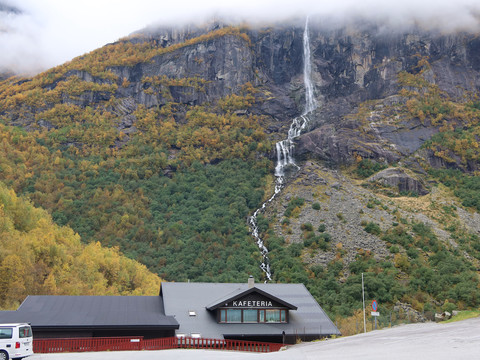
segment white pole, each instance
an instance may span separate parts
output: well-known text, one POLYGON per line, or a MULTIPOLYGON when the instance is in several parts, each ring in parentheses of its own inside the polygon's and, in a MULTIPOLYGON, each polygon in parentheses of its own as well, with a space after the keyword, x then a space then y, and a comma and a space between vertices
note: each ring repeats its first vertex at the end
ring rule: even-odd
POLYGON ((366 322, 365 307, 365 303, 364 286, 364 281, 363 272, 362 275, 362 291, 363 305, 363 309, 364 327, 364 333, 366 333, 366 322))

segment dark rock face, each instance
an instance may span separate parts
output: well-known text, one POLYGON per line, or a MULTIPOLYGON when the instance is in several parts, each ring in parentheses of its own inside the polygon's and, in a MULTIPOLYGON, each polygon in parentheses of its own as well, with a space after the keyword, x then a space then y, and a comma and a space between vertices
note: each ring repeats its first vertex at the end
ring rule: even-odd
POLYGON ((307 158, 311 156, 326 160, 334 164, 352 163, 355 155, 378 160, 391 162, 412 154, 420 148, 425 141, 438 132, 438 128, 418 119, 406 118, 402 119, 397 113, 385 111, 394 103, 405 102, 397 94, 400 89, 398 82, 398 73, 404 71, 415 74, 419 71, 418 62, 420 58, 427 58, 432 68, 422 76, 429 82, 436 85, 453 99, 460 99, 468 92, 476 93, 480 87, 480 74, 479 70, 480 56, 480 43, 475 36, 466 34, 444 35, 414 31, 407 33, 382 32, 374 27, 364 30, 354 31, 347 28, 334 31, 312 27, 311 34, 313 47, 314 77, 317 94, 323 101, 321 106, 312 116, 315 129, 309 133, 305 133, 298 141, 295 155, 307 158), (376 101, 381 109, 373 109, 366 120, 347 120, 345 116, 356 112, 358 105, 365 101, 376 101), (380 114, 384 121, 378 121, 380 114))
MULTIPOLYGON (((402 71, 418 73, 418 61, 422 58, 428 59, 430 67, 423 77, 454 99, 461 99, 466 92, 476 93, 480 88, 480 40, 474 35, 460 33, 451 35, 424 32, 414 29, 408 32, 390 31, 372 24, 360 26, 352 25, 334 29, 321 26, 320 22, 310 22, 313 81, 319 107, 311 116, 310 128, 298 140, 296 155, 302 158, 316 157, 334 164, 352 164, 355 155, 391 163, 416 152, 439 129, 418 119, 402 118, 392 110, 384 110, 406 101, 399 96, 398 74, 402 71), (379 105, 364 118, 355 116, 361 104, 368 101, 376 101, 379 105)), ((303 58, 303 24, 297 25, 279 25, 267 28, 244 30, 248 38, 231 34, 211 38, 156 56, 150 61, 129 66, 116 66, 108 69, 118 76, 116 92, 87 92, 73 99, 66 97, 62 100, 80 106, 91 106, 114 97, 119 100, 112 111, 119 114, 119 127, 134 130, 134 112, 139 104, 147 108, 160 107, 171 101, 184 107, 183 113, 188 107, 213 102, 230 94, 237 93, 247 81, 259 90, 257 103, 248 111, 268 117, 267 131, 274 138, 284 138, 291 120, 302 112, 304 107, 303 58), (169 79, 196 78, 204 81, 201 89, 190 86, 170 85, 168 98, 161 92, 149 92, 151 84, 145 78, 164 77, 169 79)), ((160 48, 178 44, 225 26, 217 21, 203 27, 193 26, 176 29, 147 29, 140 35, 124 41, 146 42, 160 48)), ((52 89, 61 81, 70 76, 76 76, 85 81, 101 84, 112 83, 112 80, 96 78, 86 71, 72 70, 46 88, 52 89)), ((440 160, 430 157, 429 161, 434 163, 440 160)), ((16 114, 9 117, 14 124, 16 114)))
POLYGON ((425 187, 422 181, 407 173, 404 169, 398 168, 390 168, 381 171, 374 175, 369 178, 368 181, 373 182, 380 182, 390 187, 397 188, 400 193, 411 193, 420 195, 424 195, 428 194, 428 190, 425 187))
POLYGON ((210 99, 216 99, 232 93, 238 92, 243 84, 254 81, 253 62, 254 60, 252 54, 244 40, 235 36, 223 36, 207 42, 194 45, 153 58, 151 62, 138 64, 132 67, 115 67, 110 69, 121 79, 125 79, 133 85, 119 91, 121 95, 134 97, 138 103, 151 107, 165 104, 166 100, 161 97, 149 96, 144 92, 144 85, 141 80, 145 77, 165 76, 169 78, 192 78, 197 77, 211 83, 205 88, 205 93, 179 87, 171 89, 173 100, 178 103, 191 105, 204 102, 210 99))
POLYGON ((354 154, 359 155, 363 158, 374 158, 383 161, 393 162, 398 160, 399 156, 395 153, 384 148, 378 143, 373 142, 362 134, 358 134, 355 127, 350 128, 346 127, 338 128, 331 124, 326 124, 302 136, 299 141, 297 146, 295 155, 299 157, 314 156, 322 160, 335 164, 341 164, 350 163, 354 158, 354 154))

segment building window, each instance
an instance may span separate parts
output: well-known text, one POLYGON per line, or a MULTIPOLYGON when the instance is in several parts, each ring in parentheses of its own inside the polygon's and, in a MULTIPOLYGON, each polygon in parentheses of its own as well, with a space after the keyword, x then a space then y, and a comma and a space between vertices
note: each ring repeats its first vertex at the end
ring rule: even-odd
POLYGON ((240 309, 227 309, 226 312, 226 322, 233 323, 241 323, 242 321, 242 310, 240 309))
POLYGON ((273 322, 277 323, 280 322, 280 310, 276 309, 271 309, 273 310, 266 310, 265 322, 269 322, 267 323, 273 322))
POLYGON ((220 309, 220 322, 223 323, 287 323, 287 310, 283 309, 220 309))
POLYGON ((243 312, 243 321, 244 323, 251 322, 255 323, 258 322, 258 310, 254 309, 244 309, 243 312))

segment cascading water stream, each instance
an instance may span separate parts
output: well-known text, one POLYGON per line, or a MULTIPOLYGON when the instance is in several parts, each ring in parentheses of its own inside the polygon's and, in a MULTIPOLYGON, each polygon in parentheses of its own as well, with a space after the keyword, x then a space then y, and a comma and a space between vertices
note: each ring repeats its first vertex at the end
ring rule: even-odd
POLYGON ((310 39, 308 25, 308 17, 307 16, 303 37, 304 65, 305 108, 301 116, 293 119, 288 132, 287 139, 281 141, 276 144, 277 161, 275 171, 276 180, 274 194, 258 209, 254 213, 249 220, 251 232, 263 256, 263 260, 260 266, 266 277, 265 283, 272 280, 268 255, 268 250, 260 237, 257 222, 257 215, 264 210, 269 203, 273 201, 279 192, 283 189, 285 178, 285 168, 290 165, 298 167, 295 163, 293 155, 294 145, 294 139, 299 136, 309 123, 309 119, 308 114, 315 110, 317 105, 314 95, 314 88, 311 76, 312 69, 311 64, 310 39))

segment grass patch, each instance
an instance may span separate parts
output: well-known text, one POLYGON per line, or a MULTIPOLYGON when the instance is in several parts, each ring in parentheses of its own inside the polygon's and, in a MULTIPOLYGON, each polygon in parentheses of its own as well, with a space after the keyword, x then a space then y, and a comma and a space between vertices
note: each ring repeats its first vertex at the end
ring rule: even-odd
POLYGON ((444 323, 448 323, 465 320, 468 319, 478 317, 480 316, 480 310, 469 310, 465 311, 462 311, 458 313, 459 314, 455 316, 448 320, 441 322, 444 323))

